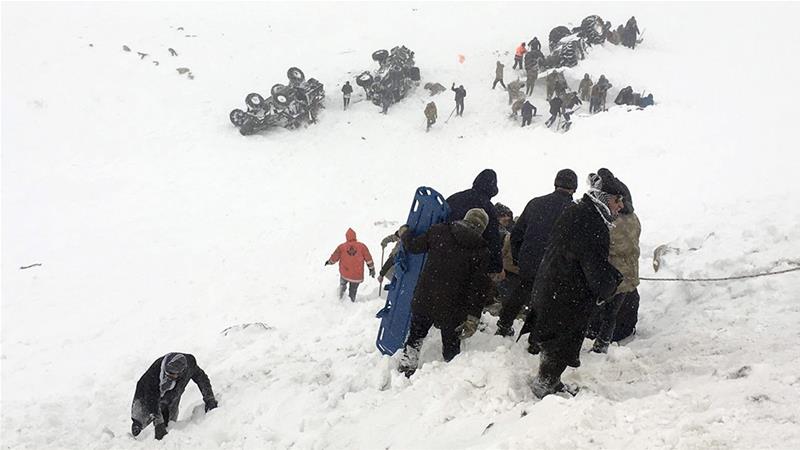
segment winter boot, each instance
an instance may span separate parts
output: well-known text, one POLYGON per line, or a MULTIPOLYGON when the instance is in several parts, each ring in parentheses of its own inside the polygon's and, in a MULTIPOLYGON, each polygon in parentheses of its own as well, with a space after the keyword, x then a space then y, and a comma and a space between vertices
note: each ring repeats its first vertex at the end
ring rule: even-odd
POLYGON ((495 335, 497 335, 505 337, 514 337, 515 335, 515 331, 513 327, 514 326, 506 326, 502 324, 498 321, 497 325, 497 329, 495 335))
POLYGON ((419 354, 419 350, 411 346, 407 346, 404 350, 403 354, 400 359, 398 367, 398 371, 403 374, 409 379, 415 372, 417 370, 419 354))
POLYGON ((591 350, 592 352, 604 354, 608 352, 608 347, 609 349, 610 342, 602 340, 602 339, 598 337, 594 342, 593 346, 591 350))
POLYGON ((541 399, 548 395, 559 392, 559 388, 563 388, 563 384, 558 380, 553 380, 546 377, 536 376, 533 380, 530 386, 533 394, 539 399, 541 399))

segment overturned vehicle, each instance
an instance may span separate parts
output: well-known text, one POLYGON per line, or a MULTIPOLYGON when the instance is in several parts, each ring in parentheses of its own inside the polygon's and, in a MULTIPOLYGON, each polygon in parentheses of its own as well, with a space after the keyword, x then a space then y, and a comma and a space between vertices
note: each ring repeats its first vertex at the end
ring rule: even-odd
POLYGON ((388 103, 387 107, 405 97, 409 90, 420 81, 420 71, 414 62, 414 52, 404 46, 399 46, 391 49, 391 51, 381 50, 374 51, 371 58, 379 64, 379 68, 372 73, 365 71, 356 77, 356 84, 364 89, 368 100, 377 105, 388 103))
POLYGON ((590 15, 583 19, 580 26, 571 29, 565 26, 559 26, 552 29, 549 35, 549 42, 550 54, 544 60, 545 69, 551 68, 574 67, 578 62, 586 57, 587 48, 592 45, 598 45, 604 43, 611 24, 603 21, 602 17, 595 15, 590 15))
POLYGON ((551 37, 550 46, 551 53, 544 58, 543 64, 543 68, 547 69, 565 67, 575 67, 579 61, 584 59, 586 55, 586 40, 580 37, 575 33, 570 33, 568 28, 562 26, 553 29, 550 36, 551 37), (560 30, 554 35, 555 30, 560 30), (566 29, 566 34, 562 33, 566 29), (553 41, 554 36, 557 40, 553 41))
POLYGON ((257 93, 249 93, 244 100, 248 110, 235 109, 231 111, 229 117, 231 121, 239 130, 242 135, 249 135, 268 128, 279 126, 291 129, 299 127, 303 123, 315 123, 318 111, 323 107, 324 93, 323 84, 313 78, 306 79, 304 73, 298 67, 292 67, 287 72, 289 85, 275 84, 270 91, 270 95, 266 98, 257 93))

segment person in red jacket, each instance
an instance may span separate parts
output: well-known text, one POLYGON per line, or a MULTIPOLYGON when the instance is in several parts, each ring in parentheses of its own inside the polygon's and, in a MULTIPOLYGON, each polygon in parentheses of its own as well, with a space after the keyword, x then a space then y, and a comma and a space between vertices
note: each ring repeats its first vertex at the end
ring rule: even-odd
POLYGON ((346 242, 339 244, 325 264, 325 266, 332 265, 339 261, 340 280, 339 293, 340 300, 343 296, 345 291, 349 283, 349 288, 348 295, 352 302, 355 302, 356 294, 359 284, 364 281, 364 272, 363 267, 365 262, 369 270, 369 275, 374 278, 375 274, 373 259, 366 245, 356 240, 356 232, 350 228, 346 231, 346 242))
POLYGON ((524 55, 527 51, 525 45, 527 45, 523 42, 515 49, 514 64, 512 71, 518 68, 521 69, 523 68, 523 59, 524 55))

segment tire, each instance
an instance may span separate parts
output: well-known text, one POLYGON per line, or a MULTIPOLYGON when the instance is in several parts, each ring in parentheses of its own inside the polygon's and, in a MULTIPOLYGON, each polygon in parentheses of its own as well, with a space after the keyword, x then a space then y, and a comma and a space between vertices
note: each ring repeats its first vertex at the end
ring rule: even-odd
POLYGON ((283 109, 289 105, 290 101, 287 90, 282 91, 278 93, 272 97, 275 104, 283 109))
POLYGON ((408 70, 408 77, 413 81, 420 81, 421 77, 420 76, 420 69, 417 67, 410 67, 406 70, 408 70))
POLYGON ((389 55, 388 51, 384 49, 381 49, 376 51, 372 53, 372 59, 380 63, 384 61, 389 55))
POLYGON ((549 37, 549 43, 551 51, 552 52, 557 43, 563 38, 573 33, 565 26, 558 26, 551 30, 549 37))
POLYGON ((260 94, 256 93, 251 93, 246 96, 245 102, 248 107, 254 109, 258 109, 262 107, 264 103, 264 98, 260 94))
POLYGON ((250 135, 254 133, 254 124, 252 120, 245 120, 245 122, 240 126, 239 130, 241 135, 245 136, 250 135))
POLYGON ((366 87, 372 84, 373 79, 372 75, 368 72, 363 72, 363 73, 356 77, 356 84, 361 87, 366 87))
POLYGON ((291 83, 301 83, 305 80, 305 76, 302 70, 296 67, 291 67, 287 72, 287 77, 291 83))
POLYGON ((281 84, 277 84, 273 85, 270 91, 271 96, 275 97, 276 95, 280 93, 284 93, 286 90, 286 86, 285 86, 281 84))
POLYGON ((244 111, 240 109, 235 109, 229 113, 229 117, 233 125, 237 127, 241 127, 245 122, 247 117, 244 111))

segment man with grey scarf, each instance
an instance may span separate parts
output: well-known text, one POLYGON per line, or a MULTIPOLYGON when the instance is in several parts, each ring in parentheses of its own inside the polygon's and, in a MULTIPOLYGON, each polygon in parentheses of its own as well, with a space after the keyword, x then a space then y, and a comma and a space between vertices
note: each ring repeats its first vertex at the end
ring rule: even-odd
POLYGON ((131 433, 136 436, 153 421, 155 426, 155 438, 161 440, 167 433, 166 427, 169 421, 177 421, 180 399, 189 381, 194 381, 198 386, 203 398, 206 412, 217 407, 217 403, 208 376, 197 364, 195 357, 191 354, 179 353, 169 353, 154 361, 138 382, 133 400, 131 414, 132 422, 131 433))

